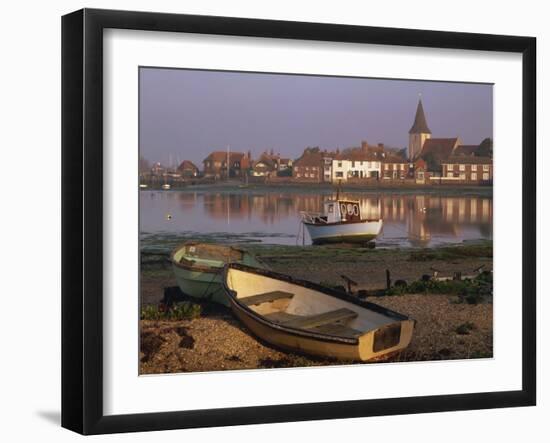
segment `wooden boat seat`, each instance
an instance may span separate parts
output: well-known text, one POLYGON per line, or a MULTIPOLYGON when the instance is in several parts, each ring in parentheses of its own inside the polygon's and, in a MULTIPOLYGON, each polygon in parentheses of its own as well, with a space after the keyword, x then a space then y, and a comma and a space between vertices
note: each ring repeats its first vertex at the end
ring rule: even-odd
POLYGON ((365 332, 354 329, 342 324, 335 323, 329 324, 309 329, 312 331, 325 334, 330 335, 349 338, 355 338, 360 336, 365 332))
POLYGON ((334 323, 341 321, 350 320, 358 316, 357 312, 344 308, 315 315, 305 316, 300 316, 294 319, 281 323, 285 326, 296 328, 313 328, 334 323))
POLYGON ((282 291, 273 291, 246 297, 241 298, 237 299, 244 304, 248 306, 257 305, 263 303, 272 302, 276 300, 285 299, 291 299, 294 295, 294 294, 282 291))

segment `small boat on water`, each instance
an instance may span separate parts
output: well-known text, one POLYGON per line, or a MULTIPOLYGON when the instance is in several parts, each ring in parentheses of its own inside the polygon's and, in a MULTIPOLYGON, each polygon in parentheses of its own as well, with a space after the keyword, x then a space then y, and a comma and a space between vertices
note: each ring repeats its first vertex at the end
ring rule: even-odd
POLYGON ((171 185, 167 183, 164 184, 160 187, 164 190, 169 190, 171 189, 171 185))
POLYGON ((196 242, 186 242, 175 249, 171 254, 172 267, 178 284, 183 293, 196 298, 201 298, 230 306, 222 284, 222 277, 224 266, 229 263, 236 262, 258 267, 266 267, 263 263, 251 254, 247 252, 230 246, 196 242))
POLYGON ((324 202, 324 213, 301 212, 302 222, 306 228, 312 240, 313 244, 319 244, 335 242, 359 242, 363 243, 368 242, 374 239, 380 234, 383 224, 382 219, 362 219, 361 214, 360 201, 339 199, 332 200, 328 200, 324 202))
POLYGON ((257 269, 236 263, 231 263, 225 267, 223 283, 234 314, 256 336, 273 345, 283 349, 313 355, 348 360, 357 360, 364 361, 382 358, 407 347, 411 340, 415 321, 406 316, 380 306, 311 282, 299 280, 267 270, 257 269))

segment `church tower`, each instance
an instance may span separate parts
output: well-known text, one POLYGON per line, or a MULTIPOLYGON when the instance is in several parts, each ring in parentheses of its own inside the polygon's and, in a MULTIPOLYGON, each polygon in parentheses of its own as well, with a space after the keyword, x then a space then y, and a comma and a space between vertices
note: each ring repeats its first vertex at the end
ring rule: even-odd
POLYGON ((427 125, 422 103, 421 99, 419 99, 414 123, 409 131, 409 143, 408 150, 409 160, 413 161, 417 158, 421 151, 425 140, 431 138, 431 132, 427 125))

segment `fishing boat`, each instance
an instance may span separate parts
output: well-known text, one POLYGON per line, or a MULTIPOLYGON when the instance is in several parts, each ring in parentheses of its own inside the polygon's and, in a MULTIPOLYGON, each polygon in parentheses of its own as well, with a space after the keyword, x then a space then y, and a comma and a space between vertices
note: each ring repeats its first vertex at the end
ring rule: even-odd
POLYGON ((324 201, 323 213, 301 212, 302 222, 306 228, 312 240, 313 244, 319 244, 335 242, 359 242, 363 243, 368 242, 374 239, 380 234, 383 224, 381 219, 365 219, 361 217, 360 201, 337 199, 324 201))
POLYGON ((324 357, 358 361, 379 360, 407 347, 412 337, 415 321, 406 316, 347 294, 308 281, 296 280, 288 276, 263 269, 258 269, 233 262, 225 267, 223 283, 234 314, 253 334, 265 341, 281 349, 324 357))
POLYGON ((266 267, 261 261, 248 252, 230 246, 195 242, 186 242, 176 248, 171 254, 172 267, 179 287, 186 295, 216 302, 227 306, 231 306, 222 285, 222 277, 224 265, 232 262, 236 262, 258 267, 266 267))

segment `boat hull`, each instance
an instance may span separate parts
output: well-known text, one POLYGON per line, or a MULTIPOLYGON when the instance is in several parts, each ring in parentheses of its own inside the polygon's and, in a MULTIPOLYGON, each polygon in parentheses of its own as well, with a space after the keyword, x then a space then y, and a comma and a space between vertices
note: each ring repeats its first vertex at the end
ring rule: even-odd
POLYGON ((223 268, 217 269, 213 269, 212 272, 198 271, 183 269, 173 264, 173 269, 176 280, 179 287, 183 293, 195 298, 201 299, 218 303, 229 307, 230 305, 223 288, 221 271, 223 268))
POLYGON ((230 307, 230 303, 227 297, 222 282, 224 265, 233 261, 262 268, 266 266, 255 257, 247 252, 228 246, 210 245, 191 242, 187 242, 177 247, 171 255, 172 268, 178 285, 184 294, 196 298, 221 304, 230 307), (194 247, 198 249, 202 247, 214 250, 214 257, 201 258, 200 253, 196 256, 189 256, 189 250, 194 247), (215 257, 216 250, 220 253, 220 258, 215 257))
POLYGON ((322 357, 342 360, 359 361, 377 360, 382 359, 407 347, 411 340, 415 323, 412 319, 382 307, 310 282, 296 280, 284 275, 232 264, 226 267, 223 283, 234 314, 254 335, 271 344, 284 350, 322 357), (258 292, 277 291, 299 294, 308 292, 314 306, 306 307, 300 304, 299 296, 295 295, 290 303, 295 305, 287 308, 290 313, 292 310, 305 312, 319 310, 319 305, 326 303, 327 309, 349 309, 360 313, 354 324, 371 322, 374 326, 354 336, 334 335, 317 332, 321 329, 297 329, 269 320, 269 313, 263 316, 239 300, 246 299, 248 288, 258 292), (234 280, 243 278, 247 281, 245 286, 240 286, 234 280), (262 275, 268 281, 261 281, 262 275))
POLYGON ((336 243, 343 242, 364 243, 373 240, 380 234, 382 227, 382 220, 362 220, 364 221, 353 223, 312 224, 312 223, 304 222, 313 244, 336 243))

